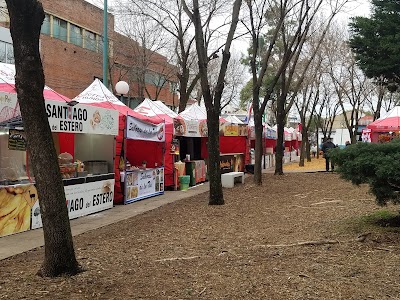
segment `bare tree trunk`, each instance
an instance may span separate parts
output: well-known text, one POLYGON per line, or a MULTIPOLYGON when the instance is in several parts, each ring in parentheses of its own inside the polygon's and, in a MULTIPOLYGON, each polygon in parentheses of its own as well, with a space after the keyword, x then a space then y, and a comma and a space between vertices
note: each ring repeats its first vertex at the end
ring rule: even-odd
POLYGON ((283 175, 283 168, 284 148, 283 144, 284 142, 284 128, 286 116, 285 115, 285 99, 284 95, 281 94, 278 98, 277 103, 277 137, 276 156, 275 175, 283 175))
POLYGON ((179 108, 178 113, 179 113, 185 110, 188 100, 190 95, 186 92, 187 90, 188 79, 187 77, 189 76, 188 72, 183 73, 185 74, 178 74, 178 76, 180 84, 179 88, 180 90, 180 97, 179 108))
POLYGON ((308 133, 306 133, 306 152, 307 162, 311 162, 311 152, 310 154, 311 147, 308 133))
POLYGON ((43 94, 44 84, 44 75, 39 50, 39 40, 41 25, 44 19, 44 12, 41 3, 35 0, 6 0, 10 18, 10 29, 14 47, 16 74, 16 88, 20 107, 28 142, 28 147, 31 157, 40 203, 45 244, 45 254, 44 261, 38 273, 43 276, 57 276, 63 274, 73 275, 79 272, 80 268, 75 256, 63 184, 58 164, 58 159, 56 153, 48 120, 45 109, 43 94))
POLYGON ((232 19, 224 48, 222 51, 222 58, 217 83, 213 94, 211 91, 208 76, 208 67, 209 59, 205 42, 200 10, 199 0, 192 0, 193 7, 191 12, 184 0, 182 0, 183 9, 192 21, 195 28, 195 38, 201 87, 202 92, 207 111, 208 139, 209 163, 210 193, 209 205, 220 205, 224 203, 220 172, 219 132, 219 117, 221 106, 221 99, 224 86, 226 72, 230 57, 230 49, 239 18, 239 14, 241 5, 241 0, 235 0, 232 6, 232 19))
POLYGON ((208 168, 210 188, 209 205, 223 205, 224 201, 221 180, 220 162, 219 131, 219 109, 217 112, 209 110, 207 112, 208 138, 208 143, 209 163, 208 168))
POLYGON ((379 82, 377 83, 378 87, 378 98, 376 110, 374 113, 373 117, 373 121, 374 121, 380 118, 380 112, 382 105, 383 99, 385 92, 385 88, 383 84, 379 82))
POLYGON ((262 136, 263 134, 262 116, 262 112, 259 109, 255 108, 254 113, 255 136, 255 155, 254 176, 254 183, 258 185, 262 185, 262 159, 264 146, 263 144, 264 140, 262 136))
POLYGON ((306 129, 304 125, 302 128, 302 138, 301 151, 299 165, 300 167, 304 167, 305 163, 304 163, 306 158, 309 163, 311 161, 310 152, 310 145, 308 139, 307 129, 306 129))
POLYGON ((320 146, 319 143, 319 128, 317 123, 316 126, 316 136, 317 152, 317 159, 319 159, 320 146))

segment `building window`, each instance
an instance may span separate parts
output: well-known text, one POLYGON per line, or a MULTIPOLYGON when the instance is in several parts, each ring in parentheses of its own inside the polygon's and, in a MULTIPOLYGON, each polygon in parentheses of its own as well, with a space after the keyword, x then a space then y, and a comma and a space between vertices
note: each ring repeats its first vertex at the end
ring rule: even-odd
POLYGON ((162 87, 165 84, 166 80, 164 76, 153 72, 146 72, 145 77, 145 82, 156 86, 158 87, 162 87))
POLYGON ((56 17, 53 17, 53 37, 60 39, 60 40, 67 41, 67 22, 64 20, 60 19, 56 17))
POLYGON ((6 46, 6 63, 13 64, 15 63, 14 56, 14 52, 13 45, 7 43, 6 46))
POLYGON ((8 43, 2 42, 0 40, 0 61, 1 63, 5 63, 14 64, 14 56, 13 45, 8 43))
POLYGON ((70 43, 74 44, 78 46, 82 47, 82 37, 83 39, 82 32, 82 28, 72 24, 70 24, 70 40, 69 38, 70 43))
POLYGON ((45 14, 45 16, 41 29, 41 33, 43 34, 50 35, 51 31, 50 33, 51 26, 50 28, 50 16, 49 14, 45 14))
POLYGON ((96 34, 87 30, 85 30, 84 33, 84 48, 88 49, 92 51, 96 51, 97 46, 96 35, 96 34))
POLYGON ((98 41, 97 52, 99 53, 103 53, 103 49, 104 45, 103 36, 98 35, 97 37, 98 41))
POLYGON ((2 42, 0 42, 0 62, 5 63, 6 63, 6 43, 2 42))

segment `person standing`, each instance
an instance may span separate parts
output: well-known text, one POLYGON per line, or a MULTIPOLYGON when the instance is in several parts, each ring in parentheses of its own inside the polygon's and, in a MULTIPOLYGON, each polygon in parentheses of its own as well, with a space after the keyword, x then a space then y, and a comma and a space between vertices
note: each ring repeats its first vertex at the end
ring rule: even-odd
POLYGON ((311 147, 311 153, 313 156, 313 158, 315 158, 317 153, 317 145, 314 143, 311 147))
POLYGON ((326 170, 328 173, 329 169, 329 165, 331 165, 331 170, 333 173, 334 169, 334 164, 330 160, 329 155, 329 151, 334 148, 336 148, 335 144, 333 143, 331 138, 329 136, 324 144, 323 142, 321 149, 323 152, 323 157, 325 158, 326 162, 326 170))

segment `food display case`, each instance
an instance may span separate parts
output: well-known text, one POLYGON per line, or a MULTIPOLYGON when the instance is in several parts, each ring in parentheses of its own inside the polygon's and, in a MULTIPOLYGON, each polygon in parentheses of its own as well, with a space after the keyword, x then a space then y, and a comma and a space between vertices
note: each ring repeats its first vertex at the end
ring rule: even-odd
MULTIPOLYGON (((52 114, 48 119, 52 132, 54 144, 58 157, 58 162, 63 181, 66 201, 69 217, 71 219, 108 209, 113 207, 114 185, 114 173, 109 172, 113 167, 114 147, 114 137, 118 132, 118 112, 113 110, 87 106, 80 104, 73 107, 68 106, 66 101, 54 101, 46 100, 45 105, 49 111, 60 112, 60 114, 52 114), (84 171, 83 160, 103 160, 107 162, 107 167, 102 174, 90 174, 84 171), (64 125, 71 122, 69 112, 76 117, 79 113, 88 117, 76 121, 80 129, 79 133, 64 125), (90 122, 95 116, 99 119, 94 127, 90 122)), ((39 202, 40 198, 35 185, 35 175, 32 170, 28 151, 23 140, 25 136, 22 120, 20 116, 10 119, 5 118, 0 126, 0 237, 6 235, 37 228, 42 226, 39 202)), ((0 102, 0 109, 16 111, 17 103, 16 94, 0 92, 0 96, 11 100, 7 102, 0 102)))

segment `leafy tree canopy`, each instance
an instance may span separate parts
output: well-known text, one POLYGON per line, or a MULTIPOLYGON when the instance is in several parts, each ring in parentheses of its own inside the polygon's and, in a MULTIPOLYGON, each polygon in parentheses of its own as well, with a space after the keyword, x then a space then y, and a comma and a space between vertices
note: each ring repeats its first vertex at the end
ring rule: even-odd
POLYGON ((330 154, 334 163, 338 165, 338 171, 343 179, 348 180, 357 185, 367 183, 370 187, 370 191, 376 198, 378 205, 385 205, 390 201, 396 204, 400 204, 400 140, 396 139, 391 142, 383 144, 365 143, 354 144, 343 149, 333 149, 330 154))
POLYGON ((383 79, 387 82, 400 82, 400 12, 400 1, 396 0, 372 0, 372 15, 370 18, 362 17, 354 17, 349 25, 351 30, 352 36, 348 42, 353 51, 358 65, 365 72, 366 76, 370 78, 383 79))

